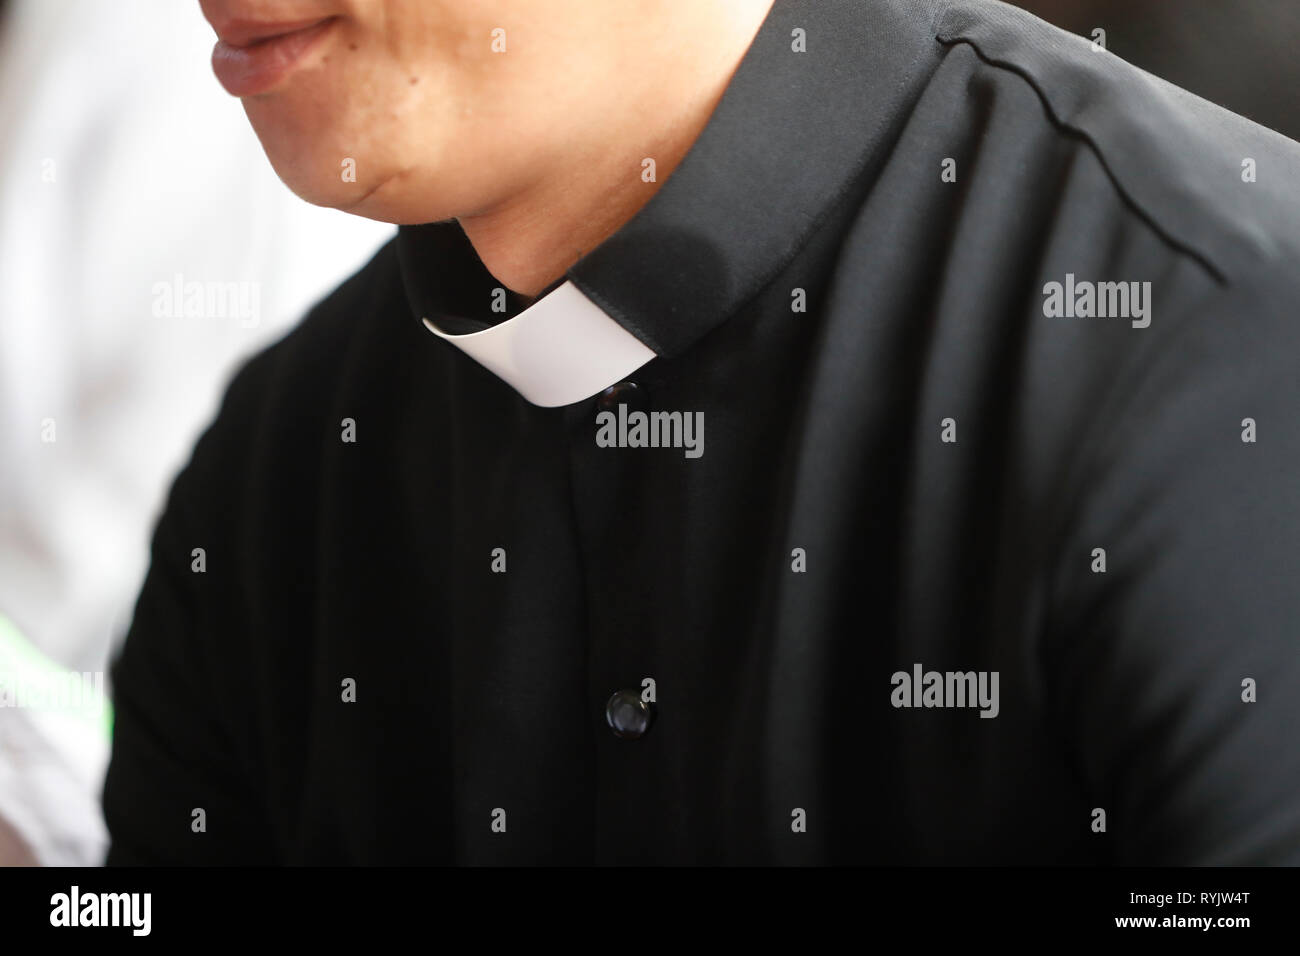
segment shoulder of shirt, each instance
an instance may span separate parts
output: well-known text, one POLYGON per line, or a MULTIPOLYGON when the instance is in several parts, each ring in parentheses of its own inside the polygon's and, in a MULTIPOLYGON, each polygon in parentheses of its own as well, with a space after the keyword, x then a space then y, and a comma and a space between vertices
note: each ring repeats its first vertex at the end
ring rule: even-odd
POLYGON ((290 361, 297 365, 311 365, 296 371, 330 374, 341 371, 337 366, 347 359, 349 350, 360 344, 357 340, 391 333, 393 326, 405 318, 409 330, 418 330, 418 323, 411 317, 403 288, 397 253, 397 241, 395 236, 377 250, 369 261, 310 309, 304 317, 278 340, 247 361, 245 365, 250 375, 256 375, 260 366, 271 366, 290 361))
POLYGON ((319 450, 328 431, 338 435, 341 420, 349 411, 339 403, 356 392, 348 384, 378 379, 389 381, 399 373, 407 341, 402 334, 402 319, 411 336, 418 339, 423 331, 411 317, 402 286, 394 239, 382 246, 366 264, 310 310, 303 319, 274 342, 243 361, 229 380, 217 415, 196 446, 191 462, 206 462, 212 467, 246 475, 268 463, 263 454, 280 461, 294 460, 314 468, 319 458, 301 452, 319 450))
POLYGON ((1114 185, 1132 207, 1171 243, 1199 260, 1225 283, 1300 262, 1300 144, 1137 68, 1082 37, 1063 31, 1020 9, 992 0, 955 0, 940 6, 933 22, 936 39, 948 48, 968 44, 987 68, 1012 72, 1033 88, 1060 134, 1084 141, 1094 150, 1114 185))

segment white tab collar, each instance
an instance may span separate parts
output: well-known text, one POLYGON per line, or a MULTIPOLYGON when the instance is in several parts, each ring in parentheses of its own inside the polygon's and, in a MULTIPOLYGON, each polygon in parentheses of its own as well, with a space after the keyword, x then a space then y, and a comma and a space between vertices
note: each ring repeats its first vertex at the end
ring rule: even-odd
POLYGON ((443 332, 425 316, 422 321, 431 332, 449 342, 515 388, 528 401, 541 407, 558 407, 586 399, 613 385, 655 357, 655 353, 585 296, 572 282, 566 281, 512 318, 478 332, 456 335, 443 332))

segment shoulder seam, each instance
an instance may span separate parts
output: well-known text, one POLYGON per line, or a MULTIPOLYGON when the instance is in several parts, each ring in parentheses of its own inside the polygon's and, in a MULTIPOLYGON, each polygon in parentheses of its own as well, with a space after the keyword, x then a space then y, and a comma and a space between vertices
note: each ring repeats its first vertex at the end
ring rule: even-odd
POLYGON ((1096 157, 1117 193, 1128 207, 1154 231, 1167 245, 1196 262, 1220 285, 1229 285, 1227 275, 1209 255, 1173 234, 1133 195, 1116 174, 1100 145, 1086 130, 1066 122, 1058 115, 1049 98, 1031 73, 1016 64, 989 56, 970 37, 936 35, 936 40, 946 46, 968 45, 981 61, 988 65, 1018 76, 1034 91, 1050 121, 1060 132, 1084 143, 1096 157))

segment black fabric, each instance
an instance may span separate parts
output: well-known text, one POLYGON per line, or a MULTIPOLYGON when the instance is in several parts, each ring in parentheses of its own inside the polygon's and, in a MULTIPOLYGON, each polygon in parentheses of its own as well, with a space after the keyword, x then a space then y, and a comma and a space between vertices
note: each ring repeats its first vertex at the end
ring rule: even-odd
POLYGON ((1300 863, 1300 587, 1300 387, 1296 314, 1300 146, 1215 109, 1002 4, 779 0, 701 139, 643 212, 569 271, 572 281, 661 355, 632 376, 655 410, 704 414, 703 455, 674 448, 598 447, 594 401, 542 410, 420 324, 459 315, 489 323, 492 280, 454 222, 401 230, 399 237, 283 340, 246 364, 171 492, 130 634, 114 670, 116 729, 104 799, 114 862, 422 863, 1300 863), (1044 287, 1067 278, 1152 282, 1152 321, 1046 315, 1044 287), (999 674, 997 717, 970 707, 896 707, 894 674, 925 670, 999 674), (654 680, 654 722, 640 739, 619 739, 606 723, 607 701, 654 680), (193 809, 206 809, 206 833, 192 832, 193 809), (356 442, 341 441, 342 420, 356 421, 356 442))
MULTIPOLYGON (((404 286, 413 312, 421 319, 427 316, 448 334, 469 334, 483 330, 517 315, 529 304, 522 296, 496 282, 458 228, 448 228, 449 222, 404 228, 398 254, 403 272, 404 286), (493 311, 499 304, 504 307, 501 311, 493 311)), ((565 280, 561 277, 538 294, 538 299, 554 290, 565 280)))
POLYGON ((1291 0, 1237 0, 1229 5, 1219 0, 1180 0, 1176 3, 1135 3, 1130 0, 1015 0, 1022 7, 1070 31, 1090 37, 1098 29, 1106 30, 1106 45, 1118 55, 1144 69, 1293 139, 1300 137, 1300 60, 1294 55, 1295 37, 1300 36, 1300 7, 1291 0))

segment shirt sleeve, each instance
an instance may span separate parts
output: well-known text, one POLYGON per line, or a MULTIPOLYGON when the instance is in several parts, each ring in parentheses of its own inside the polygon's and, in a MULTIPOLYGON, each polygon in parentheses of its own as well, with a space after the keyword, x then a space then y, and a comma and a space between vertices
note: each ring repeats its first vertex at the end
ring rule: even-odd
POLYGON ((230 544, 237 506, 232 489, 241 473, 247 427, 239 406, 248 404, 250 366, 246 365, 229 389, 220 414, 198 442, 190 462, 175 480, 152 540, 150 565, 123 648, 111 668, 115 714, 111 757, 103 793, 103 805, 110 838, 108 865, 175 865, 256 864, 273 862, 273 851, 248 748, 239 748, 239 714, 247 710, 244 689, 227 678, 241 669, 228 659, 239 651, 231 629, 238 626, 226 612, 238 603, 233 594, 237 558, 230 544))
POLYGON ((1065 510, 1046 660, 1055 711, 1093 805, 1085 808, 1097 839, 1108 841, 1113 862, 1170 865, 1300 865, 1300 467, 1300 333, 1276 282, 1262 277, 1249 288, 1208 302, 1202 312, 1149 343, 1154 347, 1115 379, 1112 414, 1097 408, 1078 460, 1088 462, 1061 493, 1073 506, 1065 510), (1105 832, 1096 831, 1097 809, 1104 810, 1105 832))

